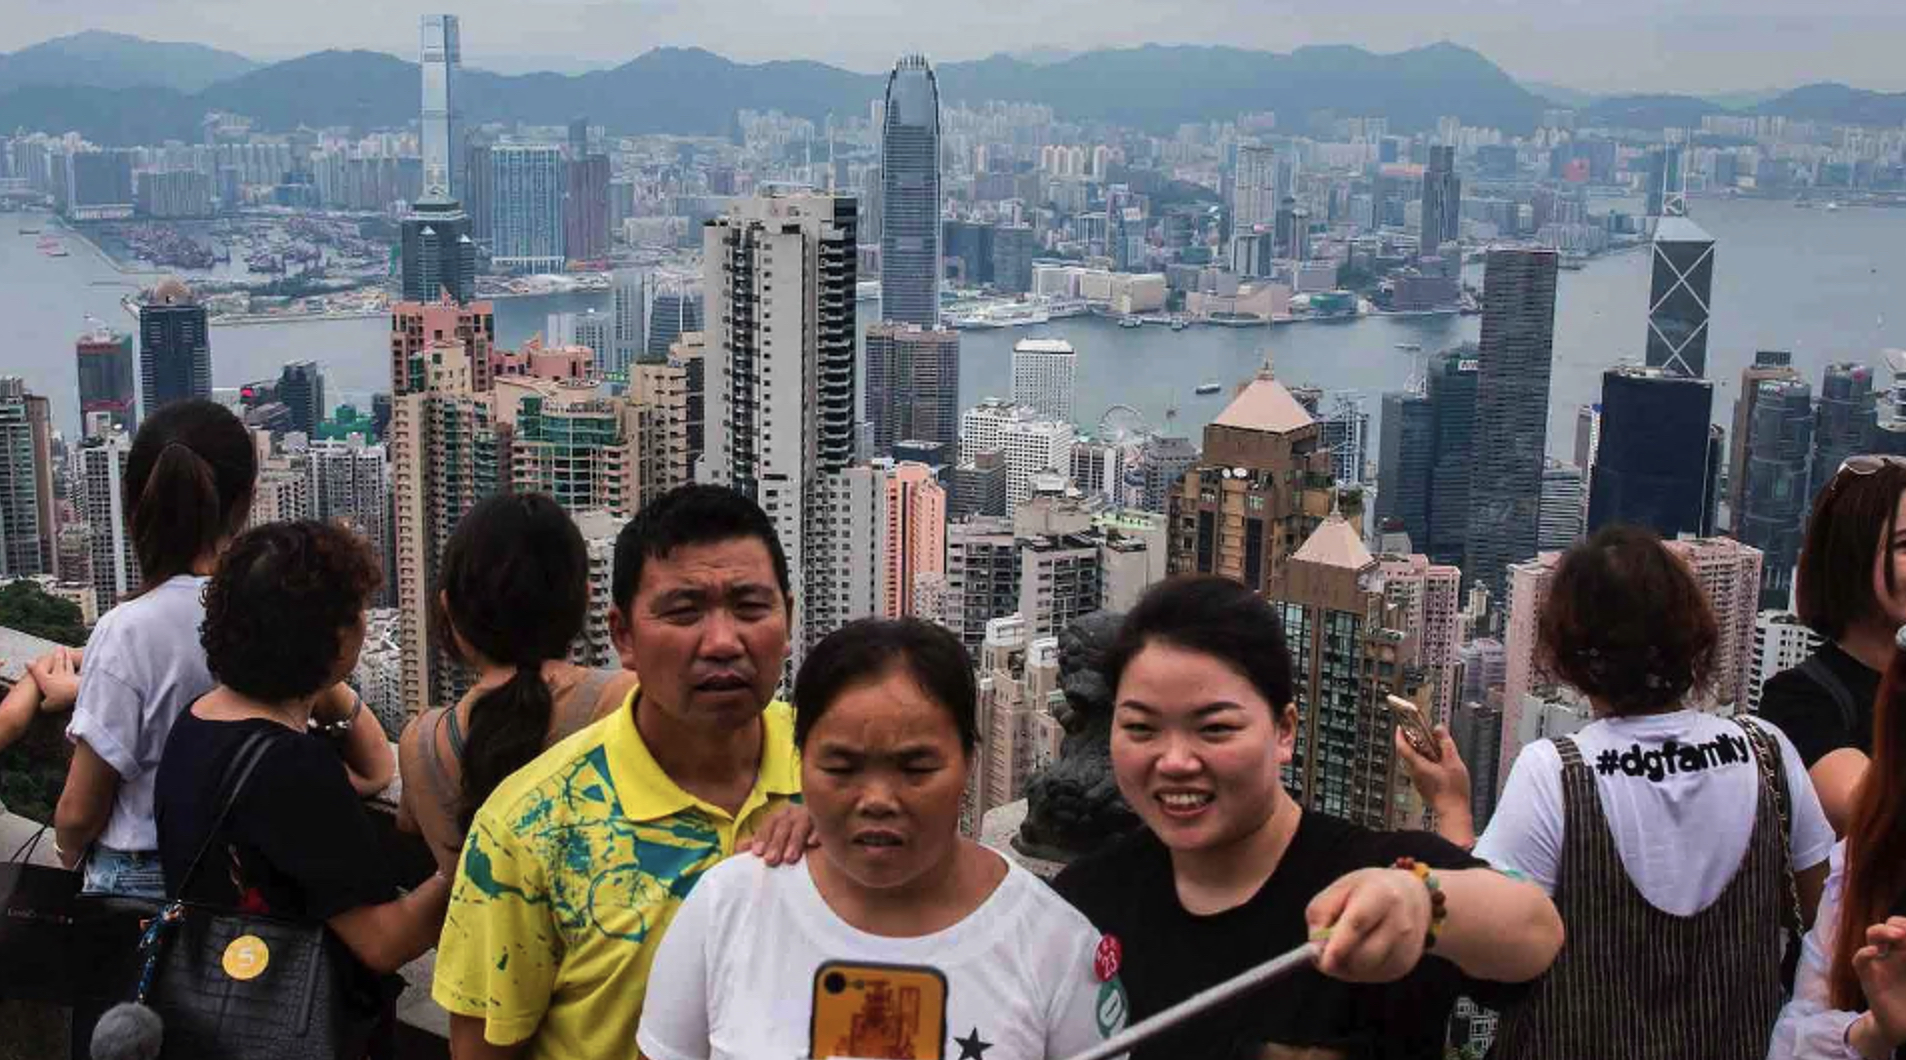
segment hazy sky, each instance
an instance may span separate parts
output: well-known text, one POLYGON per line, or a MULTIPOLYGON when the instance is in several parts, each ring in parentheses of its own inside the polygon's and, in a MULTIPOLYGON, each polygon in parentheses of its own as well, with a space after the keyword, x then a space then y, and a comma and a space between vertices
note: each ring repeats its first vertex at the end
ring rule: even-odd
MULTIPOLYGON (((658 45, 700 46, 743 61, 806 57, 866 71, 884 67, 902 50, 923 50, 942 62, 1030 48, 1078 50, 1152 43, 1207 43, 1286 51, 1305 44, 1350 43, 1385 53, 1446 39, 1476 48, 1514 75, 1599 92, 1760 90, 1830 79, 1887 91, 1905 91, 1906 2, 1897 0, 1534 0, 1134 0, 466 0, 447 9, 462 16, 465 63, 517 70, 525 65, 573 71, 625 60, 658 45)), ((358 47, 414 55, 418 14, 446 8, 407 0, 1 0, 0 50, 13 50, 49 37, 93 28, 206 43, 262 58, 281 58, 329 47, 358 47)))

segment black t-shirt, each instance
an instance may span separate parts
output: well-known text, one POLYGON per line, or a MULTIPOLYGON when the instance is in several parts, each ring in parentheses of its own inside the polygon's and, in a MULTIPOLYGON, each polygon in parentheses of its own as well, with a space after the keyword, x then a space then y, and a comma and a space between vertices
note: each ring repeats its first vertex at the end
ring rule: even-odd
POLYGON ((399 895, 364 809, 348 779, 344 765, 325 737, 297 733, 269 720, 207 721, 187 711, 177 720, 166 742, 155 786, 155 809, 161 857, 168 893, 209 905, 296 919, 323 920, 355 908, 391 901, 399 895), (249 734, 263 731, 273 736, 225 822, 222 846, 214 845, 190 890, 180 896, 185 875, 219 812, 228 765, 249 734))
MULTIPOLYGON (((1277 869, 1246 904, 1208 917, 1188 913, 1178 901, 1168 849, 1147 829, 1067 867, 1053 886, 1101 931, 1120 940, 1123 956, 1119 973, 1128 995, 1132 1024, 1303 943, 1309 936, 1304 914, 1311 900, 1337 878, 1357 869, 1390 866, 1404 856, 1443 870, 1485 866, 1431 832, 1374 832, 1339 819, 1307 811, 1277 869)), ((1433 951, 1402 981, 1383 985, 1346 984, 1308 968, 1225 1005, 1138 1049, 1133 1060, 1257 1060, 1266 1045, 1331 1048, 1349 1060, 1441 1060, 1453 1002, 1462 993, 1500 1003, 1519 992, 1499 984, 1478 984, 1433 951)))
POLYGON ((1810 675, 1795 667, 1768 678, 1763 687, 1759 714, 1780 729, 1794 745, 1804 764, 1811 769, 1819 760, 1837 749, 1852 748, 1871 756, 1875 703, 1881 675, 1829 641, 1813 655, 1833 674, 1839 678, 1853 698, 1854 721, 1850 728, 1832 694, 1810 675))

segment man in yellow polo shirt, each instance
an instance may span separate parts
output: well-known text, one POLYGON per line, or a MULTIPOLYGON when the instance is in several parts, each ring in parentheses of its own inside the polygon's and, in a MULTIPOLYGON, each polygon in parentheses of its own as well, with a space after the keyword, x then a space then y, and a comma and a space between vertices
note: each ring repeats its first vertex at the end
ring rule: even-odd
POLYGON ((649 970, 661 936, 700 874, 745 843, 770 813, 798 798, 799 774, 789 706, 771 701, 788 652, 791 605, 786 557, 766 515, 744 495, 714 486, 685 486, 663 496, 638 514, 618 537, 612 581, 611 633, 624 667, 642 675, 628 705, 557 744, 501 784, 478 812, 466 841, 438 953, 433 996, 451 1015, 451 1049, 457 1058, 633 1058, 649 970))

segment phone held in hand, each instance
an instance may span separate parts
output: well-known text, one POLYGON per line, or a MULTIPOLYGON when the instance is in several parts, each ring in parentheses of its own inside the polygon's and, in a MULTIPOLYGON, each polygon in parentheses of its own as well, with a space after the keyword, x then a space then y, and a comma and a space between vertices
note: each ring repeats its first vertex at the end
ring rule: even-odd
POLYGON ((1405 738, 1418 753, 1434 762, 1441 762, 1441 747, 1420 708, 1410 700, 1391 694, 1386 697, 1387 704, 1405 738))
POLYGON ((829 961, 819 966, 814 977, 808 1056, 818 1058, 943 1060, 948 982, 939 970, 929 967, 829 961))

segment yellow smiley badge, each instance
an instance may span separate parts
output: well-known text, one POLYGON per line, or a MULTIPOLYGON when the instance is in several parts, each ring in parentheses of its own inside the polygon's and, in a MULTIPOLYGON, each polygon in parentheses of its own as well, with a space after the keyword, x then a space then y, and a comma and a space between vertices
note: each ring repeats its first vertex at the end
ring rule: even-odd
POLYGON ((225 949, 222 959, 223 970, 234 980, 249 981, 261 975, 268 967, 270 956, 268 948, 263 940, 253 935, 245 935, 234 939, 225 949))

